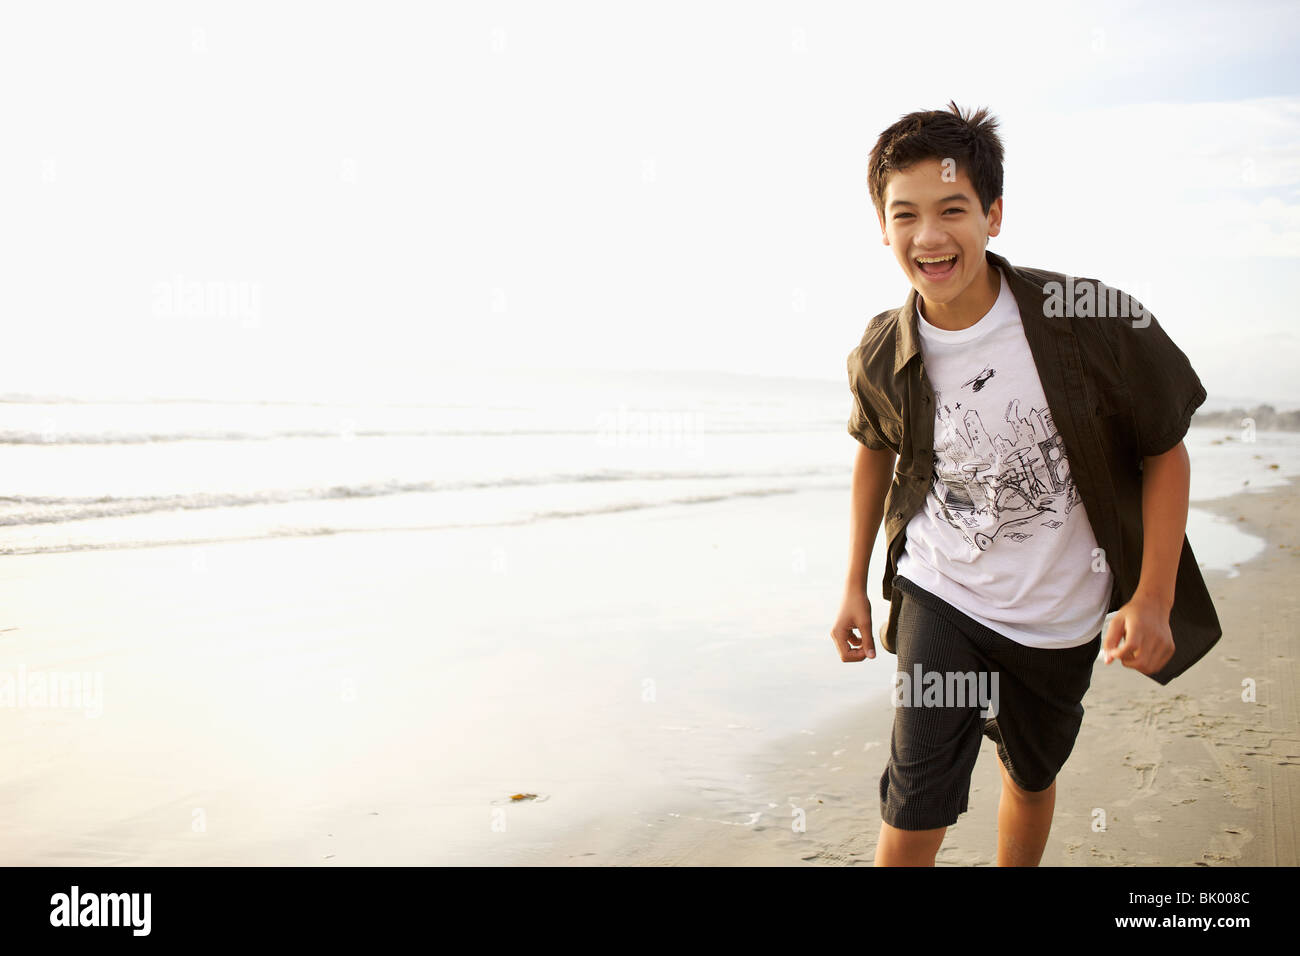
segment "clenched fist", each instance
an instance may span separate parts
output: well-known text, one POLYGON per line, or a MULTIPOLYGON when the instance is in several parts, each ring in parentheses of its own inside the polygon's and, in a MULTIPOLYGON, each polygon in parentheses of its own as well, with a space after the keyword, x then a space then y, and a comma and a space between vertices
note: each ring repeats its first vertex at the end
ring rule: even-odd
POLYGON ((875 646, 872 635, 872 623, 870 606, 865 594, 855 589, 850 589, 846 594, 831 634, 842 662, 856 662, 875 657, 875 646))

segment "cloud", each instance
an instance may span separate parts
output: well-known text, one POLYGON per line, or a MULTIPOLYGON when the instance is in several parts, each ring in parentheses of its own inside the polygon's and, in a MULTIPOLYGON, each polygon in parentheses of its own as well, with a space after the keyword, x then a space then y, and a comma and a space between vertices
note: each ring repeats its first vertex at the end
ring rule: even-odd
POLYGON ((1234 258, 1300 258, 1300 126, 1300 97, 1270 97, 1232 102, 1133 104, 1061 113, 1008 146, 1007 203, 1032 195, 1034 203, 1007 208, 1020 217, 1018 227, 1043 231, 1070 215, 1076 243, 1095 243, 1109 234, 1113 242, 1161 255, 1203 255, 1212 247, 1216 255, 1234 258))

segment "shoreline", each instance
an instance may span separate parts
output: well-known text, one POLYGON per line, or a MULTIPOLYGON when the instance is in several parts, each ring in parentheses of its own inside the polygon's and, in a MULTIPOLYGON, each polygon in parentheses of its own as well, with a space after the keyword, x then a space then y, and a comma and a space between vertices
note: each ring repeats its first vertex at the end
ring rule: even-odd
MULTIPOLYGON (((1291 591, 1300 562, 1300 473, 1284 485, 1191 502, 1191 507, 1235 521, 1266 543, 1262 553, 1228 571, 1203 572, 1225 633, 1203 659, 1164 687, 1120 665, 1097 661, 1075 750, 1059 775, 1055 816, 1041 865, 1295 866, 1300 784, 1300 727, 1295 696, 1298 666, 1289 641, 1300 621, 1300 598, 1291 591), (1253 682, 1256 701, 1242 701, 1246 681, 1253 682)), ((893 706, 883 697, 766 746, 745 777, 753 786, 751 815, 702 799, 694 806, 660 809, 643 817, 643 840, 632 842, 626 820, 605 819, 556 843, 543 863, 562 865, 871 865, 879 831, 878 782, 888 757, 893 706)), ((984 737, 972 777, 969 809, 949 828, 935 865, 992 866, 996 859, 996 816, 1001 784, 995 745, 984 737)), ((881 650, 875 661, 893 666, 895 657, 881 650)))
MULTIPOLYGON (((396 535, 347 535, 13 558, 0 563, 11 595, 0 641, 0 676, 85 672, 104 682, 83 705, 0 707, 0 720, 12 745, 2 839, 13 865, 413 865, 466 864, 783 865, 870 864, 879 827, 874 793, 889 749, 891 659, 851 668, 839 664, 823 627, 841 587, 845 488, 507 527, 396 535)), ((1045 864, 1294 862, 1297 734, 1289 642, 1295 630, 1296 482, 1266 487, 1300 465, 1270 465, 1277 443, 1252 456, 1226 442, 1202 442, 1212 489, 1233 495, 1195 500, 1197 558, 1227 570, 1205 574, 1227 632, 1215 651, 1166 689, 1116 666, 1095 677, 1079 743, 1064 772, 1045 864), (1242 677, 1254 678, 1263 707, 1240 702, 1242 677), (1111 823, 1106 834, 1088 828, 1098 807, 1111 823)), ((952 827, 940 864, 990 865, 1000 777, 990 741, 972 779, 971 809, 952 827)))

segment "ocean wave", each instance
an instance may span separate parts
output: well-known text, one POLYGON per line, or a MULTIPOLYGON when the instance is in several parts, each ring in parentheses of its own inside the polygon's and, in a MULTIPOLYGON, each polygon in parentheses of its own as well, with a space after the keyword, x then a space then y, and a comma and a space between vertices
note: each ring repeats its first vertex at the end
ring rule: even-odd
POLYGON ((579 429, 378 429, 357 429, 344 431, 336 427, 328 429, 303 429, 266 432, 231 431, 159 432, 93 432, 65 433, 22 431, 0 432, 0 445, 127 445, 197 441, 236 442, 265 442, 292 439, 322 439, 339 440, 345 437, 354 438, 451 437, 480 437, 532 435, 544 436, 592 434, 591 430, 579 429))
POLYGON ((603 482, 762 479, 806 478, 842 474, 843 467, 810 467, 771 471, 608 471, 581 473, 560 473, 461 481, 396 481, 362 484, 236 492, 198 493, 151 496, 0 496, 0 526, 15 527, 173 511, 189 511, 328 500, 370 498, 387 496, 603 482))
MULTIPOLYGON (((265 442, 296 439, 335 440, 346 438, 527 437, 580 436, 601 440, 602 430, 597 427, 567 428, 486 428, 480 427, 413 429, 343 429, 334 427, 326 429, 302 429, 259 432, 228 430, 191 431, 90 432, 68 432, 18 430, 0 431, 0 445, 128 445, 185 442, 265 442)), ((842 426, 839 419, 790 423, 778 425, 763 421, 729 423, 717 426, 692 428, 682 435, 774 434, 791 434, 842 426)), ((660 438, 654 431, 648 431, 643 438, 650 444, 660 438)), ((621 436, 616 431, 609 440, 618 441, 621 436)), ((633 431, 627 441, 642 437, 633 431)), ((668 433, 663 440, 671 438, 673 433, 668 433)))
POLYGON ((541 511, 513 518, 488 521, 473 521, 415 525, 371 527, 342 526, 338 527, 322 526, 291 528, 276 527, 254 534, 105 541, 69 541, 16 545, 0 545, 0 556, 7 556, 219 544, 287 538, 307 538, 343 534, 416 532, 524 525, 545 521, 571 519, 607 514, 677 506, 690 506, 748 497, 764 497, 810 490, 842 489, 843 482, 741 489, 711 494, 697 494, 652 501, 628 501, 581 509, 541 511))

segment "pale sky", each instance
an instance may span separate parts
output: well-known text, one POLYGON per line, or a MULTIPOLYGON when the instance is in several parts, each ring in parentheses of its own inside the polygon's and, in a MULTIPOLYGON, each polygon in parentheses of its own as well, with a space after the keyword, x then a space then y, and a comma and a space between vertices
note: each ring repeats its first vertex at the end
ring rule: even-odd
POLYGON ((902 303, 908 284, 881 238, 866 185, 867 157, 880 131, 910 110, 988 106, 999 119, 1007 153, 1003 231, 989 246, 1015 263, 1096 277, 1137 294, 1188 354, 1210 392, 1300 404, 1295 289, 1300 276, 1300 21, 1296 3, 1000 3, 884 6, 855 3, 688 3, 280 4, 227 3, 45 4, 0 12, 0 124, 0 245, 6 348, 0 351, 0 392, 200 395, 317 392, 343 379, 375 392, 435 379, 441 363, 496 367, 695 369, 844 380, 844 361, 872 315, 902 303))

